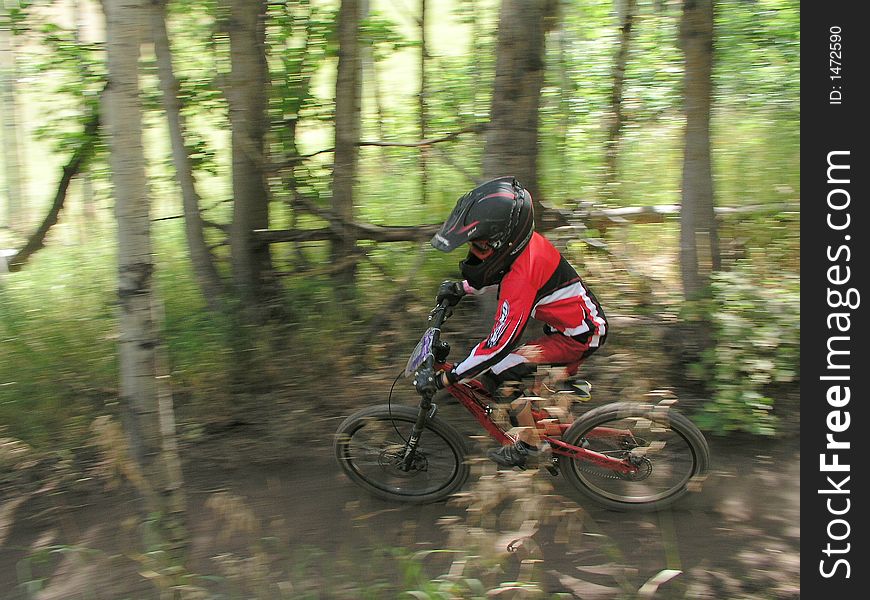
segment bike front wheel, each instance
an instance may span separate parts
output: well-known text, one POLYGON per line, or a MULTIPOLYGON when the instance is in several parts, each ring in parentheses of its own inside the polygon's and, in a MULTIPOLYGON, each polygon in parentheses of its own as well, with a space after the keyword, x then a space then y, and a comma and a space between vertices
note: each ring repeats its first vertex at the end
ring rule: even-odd
POLYGON ((366 408, 348 417, 338 429, 334 445, 335 455, 341 467, 351 480, 374 495, 383 499, 421 504, 439 501, 456 492, 465 482, 469 474, 462 438, 452 426, 435 417, 428 419, 416 450, 409 465, 405 459, 407 443, 418 414, 418 409, 404 406, 389 406, 384 405, 366 408))
POLYGON ((633 473, 623 474, 579 458, 560 457, 560 467, 567 480, 581 493, 597 503, 610 509, 643 511, 663 509, 686 494, 707 473, 709 462, 709 449, 702 433, 687 417, 667 406, 629 403, 614 403, 594 409, 573 424, 562 438, 567 443, 614 458, 631 462, 637 468, 633 473))

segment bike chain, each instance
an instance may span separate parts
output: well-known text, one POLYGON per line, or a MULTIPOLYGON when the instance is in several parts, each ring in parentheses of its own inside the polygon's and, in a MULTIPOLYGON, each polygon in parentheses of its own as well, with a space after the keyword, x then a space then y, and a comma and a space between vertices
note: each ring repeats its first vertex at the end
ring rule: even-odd
POLYGON ((601 471, 607 471, 604 469, 594 471, 588 468, 581 467, 577 470, 579 470, 588 474, 593 475, 599 478, 604 479, 625 480, 624 477, 617 474, 607 474, 601 471))
POLYGON ((617 472, 599 468, 596 470, 582 464, 578 466, 578 470, 579 470, 602 479, 609 479, 627 481, 641 481, 649 477, 652 471, 652 464, 648 461, 643 465, 646 467, 646 471, 641 479, 636 479, 632 476, 628 476, 616 473, 617 472))

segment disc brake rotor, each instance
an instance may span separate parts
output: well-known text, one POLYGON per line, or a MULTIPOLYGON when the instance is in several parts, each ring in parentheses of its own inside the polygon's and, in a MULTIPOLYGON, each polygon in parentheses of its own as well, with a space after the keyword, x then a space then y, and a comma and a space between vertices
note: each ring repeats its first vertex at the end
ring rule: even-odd
POLYGON ((403 467, 405 453, 406 449, 404 445, 385 448, 379 455, 378 462, 380 467, 394 476, 402 478, 410 478, 416 476, 419 472, 428 470, 428 460, 421 450, 416 450, 410 468, 406 470, 403 467))
POLYGON ((645 456, 639 459, 641 460, 631 459, 630 460, 637 468, 637 470, 629 473, 619 473, 619 478, 622 479, 632 481, 641 481, 646 479, 651 475, 653 467, 652 466, 652 462, 645 456))

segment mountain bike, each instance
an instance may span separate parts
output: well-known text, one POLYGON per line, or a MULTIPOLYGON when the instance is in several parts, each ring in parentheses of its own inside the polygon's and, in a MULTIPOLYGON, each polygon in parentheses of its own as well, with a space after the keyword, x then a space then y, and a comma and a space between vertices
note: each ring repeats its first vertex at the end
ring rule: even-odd
MULTIPOLYGON (((544 466, 553 476, 561 473, 576 490, 595 503, 614 510, 654 510, 664 508, 679 499, 703 479, 709 465, 709 449, 703 434, 690 420, 667 403, 614 402, 589 410, 572 420, 565 412, 533 402, 532 413, 539 436, 551 449, 544 466)), ((418 407, 387 404, 367 407, 347 417, 338 428, 334 444, 335 455, 343 471, 355 483, 380 499, 427 504, 445 499, 462 487, 469 475, 466 441, 456 428, 437 416, 437 408, 431 394, 421 394, 418 407)), ((445 390, 463 405, 494 439, 504 445, 514 443, 510 426, 496 416, 500 402, 478 379, 449 386, 445 390)), ((453 311, 444 301, 429 313, 429 326, 410 357, 404 371, 406 378, 422 368, 437 370, 448 369, 449 344, 441 339, 441 328, 453 311)), ((572 390, 588 391, 586 382, 572 390)))

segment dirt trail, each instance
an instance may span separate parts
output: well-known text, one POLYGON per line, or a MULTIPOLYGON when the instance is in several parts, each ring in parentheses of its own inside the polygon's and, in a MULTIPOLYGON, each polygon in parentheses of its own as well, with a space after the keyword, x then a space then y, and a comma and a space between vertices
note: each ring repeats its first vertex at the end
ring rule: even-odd
MULTIPOLYGON (((438 523, 444 517, 466 518, 463 507, 442 504, 419 507, 393 504, 370 498, 341 475, 325 442, 307 452, 267 466, 239 466, 231 469, 188 463, 186 475, 194 572, 220 574, 227 593, 232 593, 233 573, 251 573, 260 568, 270 580, 308 585, 309 597, 333 598, 355 582, 362 586, 376 581, 403 582, 410 564, 392 557, 390 549, 403 548, 408 552, 446 547, 448 534, 438 523)), ((542 538, 540 546, 545 585, 553 591, 572 591, 583 596, 607 598, 613 566, 629 566, 620 576, 637 586, 665 568, 680 569, 692 598, 799 598, 799 456, 796 440, 788 443, 712 441, 712 472, 701 493, 690 496, 672 510, 658 514, 622 514, 586 506, 591 518, 585 532, 569 546, 542 538)), ((15 520, 7 521, 0 556, 0 595, 1 599, 152 598, 157 596, 132 550, 138 532, 130 526, 131 496, 118 491, 85 498, 61 495, 19 505, 15 520)), ((552 481, 554 493, 572 496, 568 485, 542 472, 539 477, 552 481)), ((434 578, 442 573, 436 559, 427 575, 434 578)), ((235 592, 244 597, 243 583, 235 592)))

